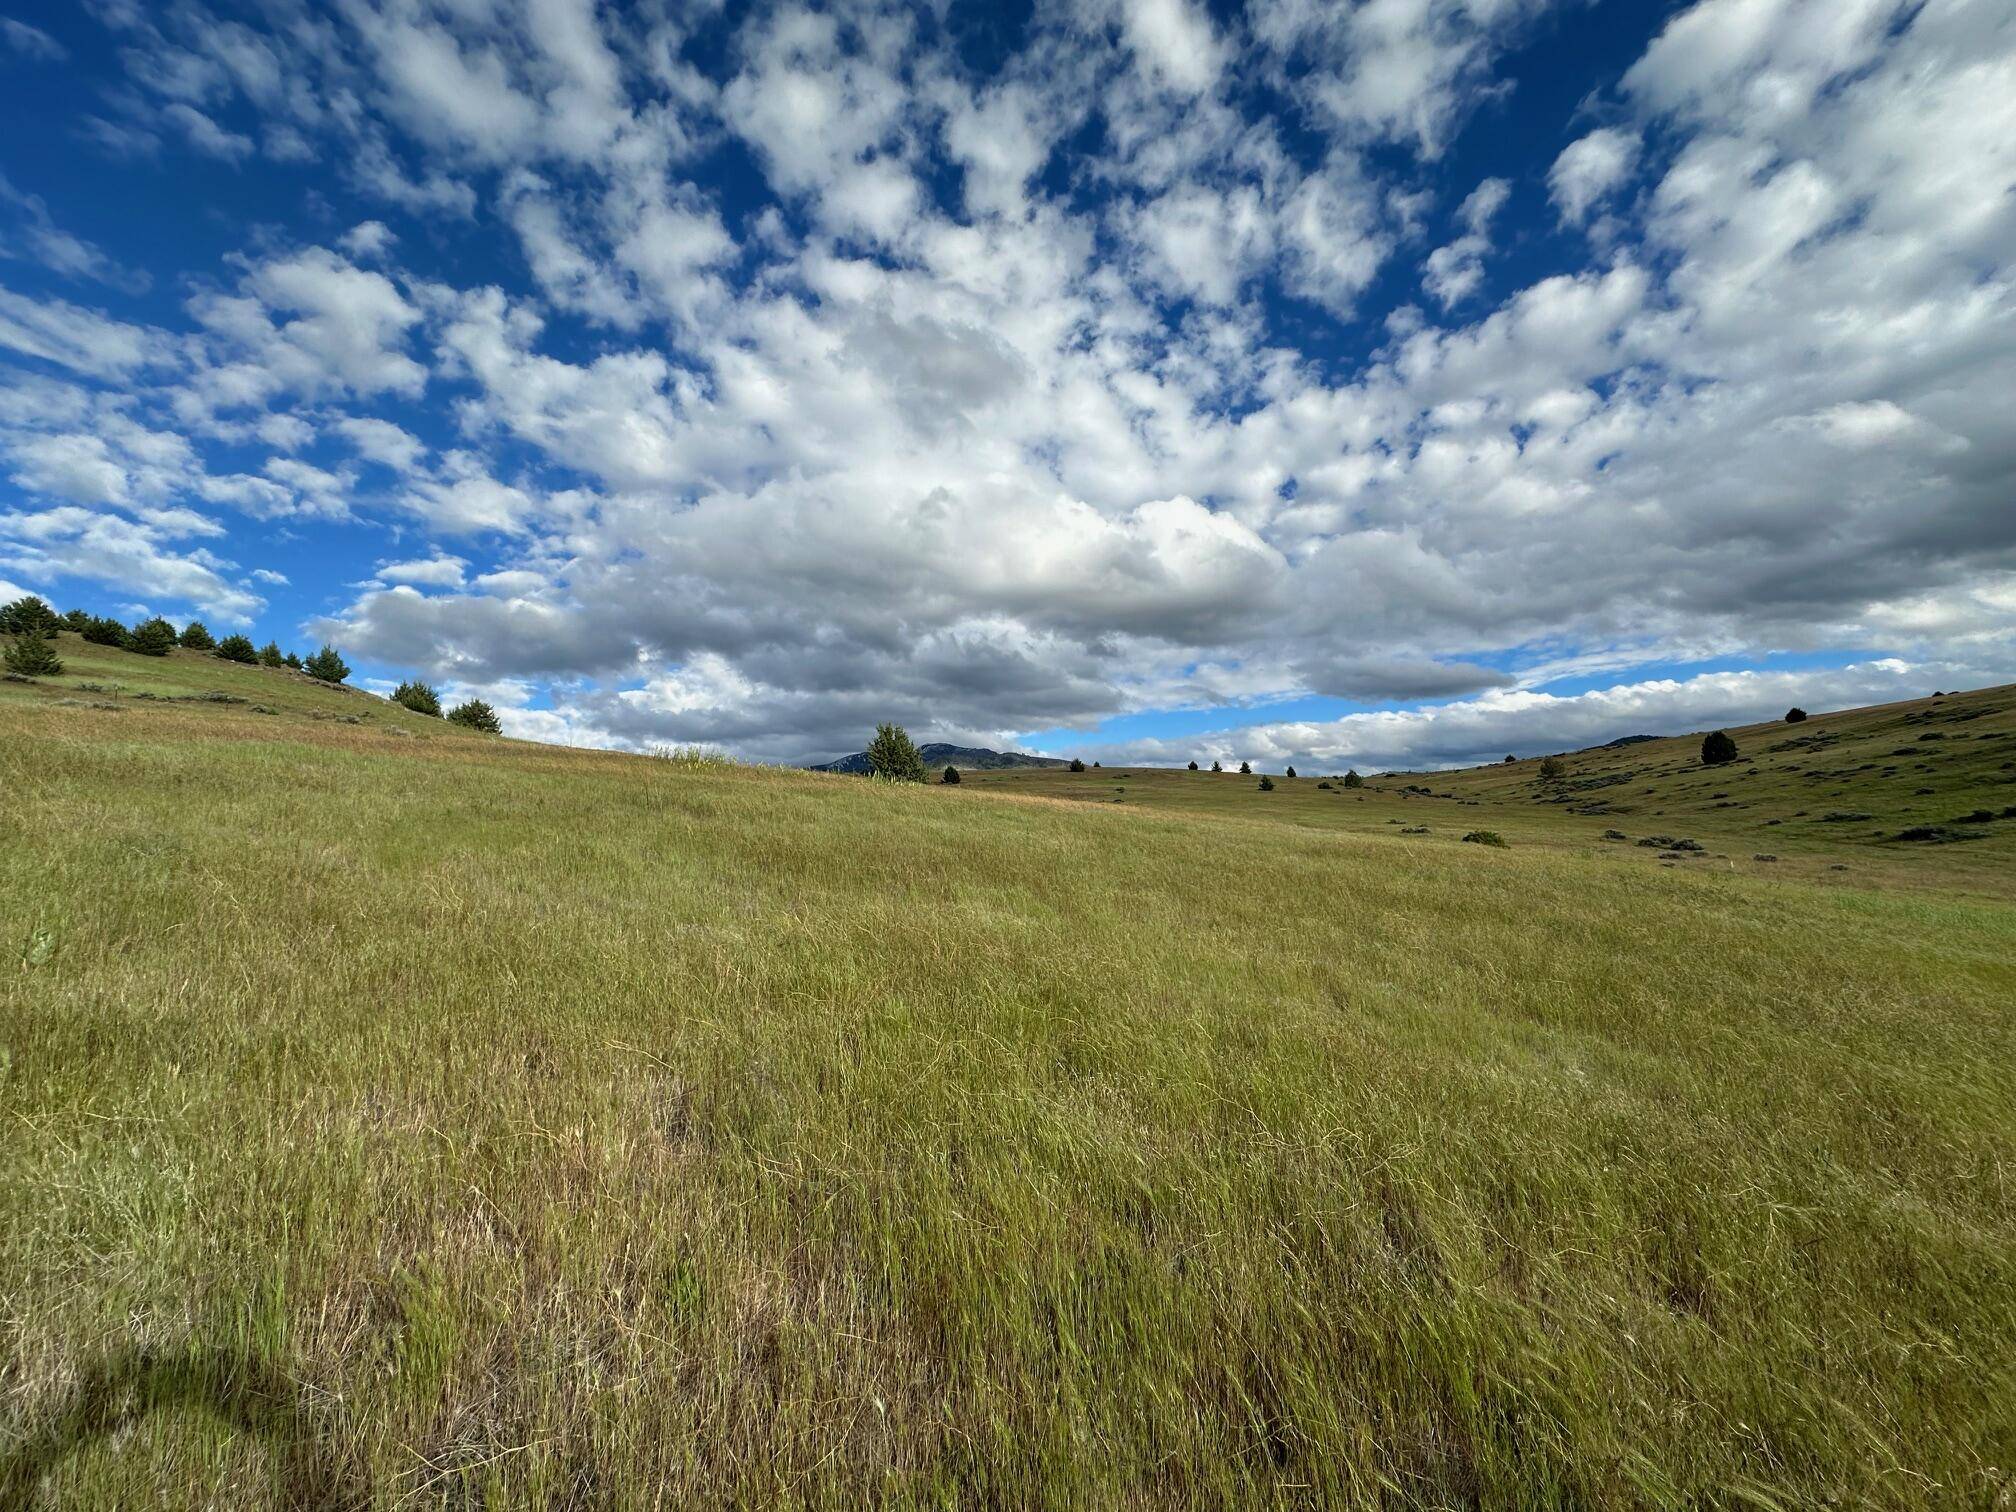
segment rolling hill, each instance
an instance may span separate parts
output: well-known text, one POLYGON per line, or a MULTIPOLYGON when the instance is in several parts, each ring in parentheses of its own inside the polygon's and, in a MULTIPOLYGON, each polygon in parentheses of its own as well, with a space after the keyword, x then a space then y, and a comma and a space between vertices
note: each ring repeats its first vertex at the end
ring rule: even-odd
POLYGON ((2016 1433, 2015 932, 2002 819, 1979 841, 1924 845, 1887 836, 2004 799, 2008 690, 1735 733, 1755 769, 1702 778, 1673 741, 1574 756, 1558 791, 1528 769, 1391 778, 1360 791, 1140 773, 997 772, 946 787, 542 747, 457 731, 366 695, 180 652, 156 661, 61 639, 66 678, 0 685, 0 1459, 0 1506, 1993 1506, 2006 1497, 2016 1433), (1700 840, 1673 861, 1602 830, 1700 840), (1460 843, 1470 827, 1499 828, 1510 849, 1460 843))
MULTIPOLYGON (((1042 757, 1019 752, 1002 752, 981 748, 969 748, 935 741, 919 747, 919 753, 927 768, 937 771, 950 764, 963 772, 1011 769, 1068 768, 1068 760, 1042 757)), ((870 772, 868 754, 863 751, 806 768, 811 771, 864 775, 870 772)))

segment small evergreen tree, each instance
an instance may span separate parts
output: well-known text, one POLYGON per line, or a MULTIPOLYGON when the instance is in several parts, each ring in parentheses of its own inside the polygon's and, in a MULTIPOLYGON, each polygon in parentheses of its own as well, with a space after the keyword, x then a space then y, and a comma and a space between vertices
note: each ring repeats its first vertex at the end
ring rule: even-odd
POLYGON ((926 777, 921 756, 911 738, 903 728, 892 723, 879 724, 866 753, 872 775, 889 781, 922 782, 926 777))
POLYGON ((484 701, 472 699, 452 709, 446 716, 449 722, 486 733, 502 734, 501 723, 493 708, 484 701))
POLYGON ((1188 763, 1188 771, 1195 772, 1199 770, 1199 765, 1194 759, 1188 763))
POLYGON ((303 663, 302 669, 311 677, 334 684, 340 684, 347 678, 351 670, 333 647, 326 643, 303 663))
POLYGON ((276 641, 269 641, 259 654, 261 664, 270 668, 281 668, 287 663, 276 641))
POLYGON ((177 633, 174 627, 163 618, 155 617, 136 627, 133 632, 130 649, 140 654, 152 656, 166 656, 177 642, 177 633))
POLYGON ((1242 761, 1240 765, 1239 771, 1241 775, 1251 775, 1251 767, 1249 762, 1242 761))
POLYGON ((1503 759, 1503 764, 1510 764, 1514 763, 1516 759, 1513 755, 1508 753, 1503 759))
POLYGON ((1342 780, 1343 786, 1348 789, 1358 789, 1364 787, 1364 780, 1361 775, 1357 773, 1355 768, 1347 771, 1342 780))
POLYGON ((1803 708, 1796 706, 1788 710, 1783 721, 1790 724, 1805 722, 1809 716, 1803 708))
POLYGON ((1096 759, 1092 764, 1093 769, 1101 769, 1101 763, 1096 759))
POLYGON ((243 664, 257 664, 258 652, 249 638, 242 634, 231 634, 216 644, 213 654, 219 658, 243 664))
POLYGON ((284 664, 287 668, 299 671, 303 669, 304 665, 297 653, 290 651, 284 655, 284 664))
POLYGON ((1558 757, 1549 755, 1541 762, 1539 768, 1539 776, 1542 781, 1552 782, 1562 779, 1566 773, 1566 766, 1558 757))
POLYGON ((1285 777, 1291 779, 1297 778, 1297 774, 1294 767, 1291 765, 1285 769, 1285 777))
POLYGON ((1211 768, 1211 773, 1222 773, 1223 769, 1220 761, 1214 759, 1211 768))
POLYGON ((34 633, 17 633, 10 640, 4 654, 4 664, 9 674, 25 677, 53 677, 62 675, 64 666, 46 637, 34 633))
POLYGON ((108 617, 92 617, 80 633, 86 642, 121 648, 127 647, 131 640, 131 634, 123 623, 108 617))
POLYGON ((1707 735, 1703 740, 1701 758, 1703 765, 1720 765, 1735 761, 1739 756, 1737 745, 1726 732, 1718 730, 1707 735))
POLYGON ((956 767, 948 764, 944 769, 941 779, 942 784, 955 785, 960 783, 962 779, 956 767))
POLYGON ((442 711, 436 691, 429 685, 419 681, 407 681, 401 683, 392 695, 393 701, 414 712, 438 718, 442 716, 442 711))
POLYGON ((38 596, 28 595, 0 607, 0 633, 38 636, 52 640, 57 633, 61 623, 52 608, 38 596))
POLYGON ((1073 757, 1070 762, 1068 770, 1073 773, 1084 773, 1087 769, 1085 764, 1081 759, 1073 757))
POLYGON ((89 611, 80 608, 67 611, 62 617, 62 626, 70 631, 81 634, 88 628, 94 618, 89 611))
POLYGON ((217 644, 212 635, 204 624, 199 620, 190 622, 182 631, 178 643, 185 649, 196 651, 215 650, 217 644))
POLYGON ((1274 790, 1275 785, 1270 777, 1263 775, 1260 779, 1258 785, 1258 790, 1265 792, 1274 790))

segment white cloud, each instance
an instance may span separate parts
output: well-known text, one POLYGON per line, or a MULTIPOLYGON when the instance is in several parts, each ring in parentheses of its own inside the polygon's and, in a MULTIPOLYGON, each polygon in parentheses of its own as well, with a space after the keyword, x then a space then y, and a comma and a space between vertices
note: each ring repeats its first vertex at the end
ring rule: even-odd
POLYGON ((1548 174, 1551 195, 1564 220, 1576 225, 1585 221, 1591 208, 1626 182, 1635 170, 1641 145, 1637 134, 1620 128, 1600 128, 1575 141, 1558 155, 1548 174))

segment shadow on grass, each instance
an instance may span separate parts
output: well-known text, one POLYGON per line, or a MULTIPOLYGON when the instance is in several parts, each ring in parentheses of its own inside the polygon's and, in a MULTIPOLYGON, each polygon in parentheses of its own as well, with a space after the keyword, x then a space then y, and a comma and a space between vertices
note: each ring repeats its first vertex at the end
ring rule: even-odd
POLYGON ((362 1479, 321 1442, 301 1405, 297 1387, 277 1371, 225 1353, 198 1351, 167 1357, 141 1353, 117 1357, 94 1368, 64 1402, 10 1448, 0 1449, 0 1509, 27 1508, 43 1478, 70 1456, 154 1412, 168 1408, 191 1408, 207 1412, 237 1432, 259 1438, 268 1450, 275 1487, 285 1505, 321 1512, 345 1512, 368 1504, 362 1479))

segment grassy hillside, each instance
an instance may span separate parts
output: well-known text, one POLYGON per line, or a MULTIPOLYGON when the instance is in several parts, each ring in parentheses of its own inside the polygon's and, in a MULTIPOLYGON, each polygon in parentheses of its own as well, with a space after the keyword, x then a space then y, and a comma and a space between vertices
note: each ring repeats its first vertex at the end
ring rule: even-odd
POLYGON ((1637 846, 1523 839, 1607 822, 1510 790, 1487 801, 1524 825, 1509 851, 1437 841, 1480 810, 1383 792, 1309 822, 1004 799, 976 780, 952 790, 554 750, 463 734, 368 698, 203 659, 115 653, 64 687, 0 684, 0 940, 0 1506, 1194 1506, 2003 1505, 2016 1461, 2015 908, 1939 878, 2002 840, 1925 848, 1908 889, 1689 861, 1664 868, 1637 846), (1373 822, 1377 805, 1440 819, 1406 841, 1373 822))
POLYGON ((1850 885, 1926 885, 2016 896, 2016 686, 1734 729, 1741 760, 1713 768, 1700 764, 1700 733, 1563 755, 1561 778, 1543 779, 1539 758, 1454 772, 1386 774, 1348 791, 1329 774, 1273 775, 1274 791, 1260 792, 1257 776, 1148 769, 975 773, 962 785, 971 790, 1153 808, 1211 817, 1258 819, 1434 846, 1478 829, 1494 830, 1516 845, 1635 851, 1638 861, 1850 885), (1695 842, 1701 849, 1638 844, 1662 838, 1695 842))

